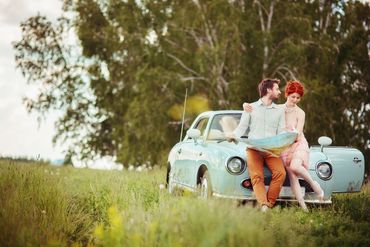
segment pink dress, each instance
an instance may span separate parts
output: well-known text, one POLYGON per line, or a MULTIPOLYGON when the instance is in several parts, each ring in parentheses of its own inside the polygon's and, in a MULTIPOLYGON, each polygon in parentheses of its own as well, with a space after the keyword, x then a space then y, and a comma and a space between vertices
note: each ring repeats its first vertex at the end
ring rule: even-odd
MULTIPOLYGON (((281 155, 281 157, 283 161, 285 166, 289 166, 291 161, 294 159, 300 159, 302 160, 302 164, 307 170, 309 167, 309 148, 308 143, 303 133, 301 133, 298 138, 296 142, 286 149, 285 149, 281 155)), ((296 129, 298 121, 298 108, 294 107, 296 108, 291 110, 286 110, 286 123, 287 129, 292 129, 290 130, 296 129)))

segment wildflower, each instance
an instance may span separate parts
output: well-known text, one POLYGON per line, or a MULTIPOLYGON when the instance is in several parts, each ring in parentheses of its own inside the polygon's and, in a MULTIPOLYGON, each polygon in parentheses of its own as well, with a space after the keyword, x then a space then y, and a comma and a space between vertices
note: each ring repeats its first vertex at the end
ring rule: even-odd
POLYGON ((98 224, 95 228, 94 232, 94 236, 99 239, 102 239, 104 234, 104 228, 102 223, 98 224))
POLYGON ((116 206, 111 206, 108 210, 108 215, 110 223, 112 228, 118 228, 122 226, 122 224, 123 220, 121 215, 120 215, 116 206))

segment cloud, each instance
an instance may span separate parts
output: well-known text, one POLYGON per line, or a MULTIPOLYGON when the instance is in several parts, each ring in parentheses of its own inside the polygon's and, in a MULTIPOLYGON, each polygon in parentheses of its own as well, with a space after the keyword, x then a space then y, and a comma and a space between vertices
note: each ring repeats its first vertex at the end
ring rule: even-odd
POLYGON ((24 18, 30 14, 29 11, 30 11, 27 4, 25 0, 2 0, 0 3, 0 12, 2 13, 0 17, 0 21, 4 26, 4 24, 11 25, 18 25, 19 21, 23 18, 24 18))
POLYGON ((42 15, 46 15, 54 21, 61 13, 62 1, 60 0, 40 0, 36 1, 22 0, 1 0, 0 5, 0 12, 2 13, 0 16, 0 23, 5 24, 18 26, 21 21, 25 21, 26 19, 39 13, 42 15))

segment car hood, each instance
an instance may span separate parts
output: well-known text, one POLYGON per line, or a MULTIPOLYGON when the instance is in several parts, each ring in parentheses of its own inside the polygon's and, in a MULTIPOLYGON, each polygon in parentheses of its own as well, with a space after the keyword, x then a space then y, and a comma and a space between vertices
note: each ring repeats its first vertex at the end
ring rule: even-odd
POLYGON ((232 142, 223 141, 219 143, 215 142, 211 142, 207 144, 208 148, 212 149, 212 150, 221 152, 228 156, 238 156, 244 159, 246 159, 246 150, 247 146, 246 144, 242 142, 238 142, 237 144, 232 142))

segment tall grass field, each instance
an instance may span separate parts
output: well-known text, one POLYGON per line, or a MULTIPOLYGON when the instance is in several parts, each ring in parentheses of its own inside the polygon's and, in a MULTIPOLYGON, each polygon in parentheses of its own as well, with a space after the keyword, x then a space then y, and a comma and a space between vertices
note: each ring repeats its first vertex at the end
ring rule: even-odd
POLYGON ((143 172, 127 171, 108 171, 49 166, 44 164, 15 162, 3 160, 0 164, 0 246, 187 246, 316 246, 370 246, 370 186, 365 187, 358 193, 334 195, 333 204, 325 207, 311 206, 309 213, 305 213, 295 205, 279 205, 266 213, 262 213, 251 205, 241 205, 232 200, 218 199, 203 200, 189 193, 175 196, 168 194, 167 189, 161 189, 165 181, 165 169, 155 169, 143 172))

